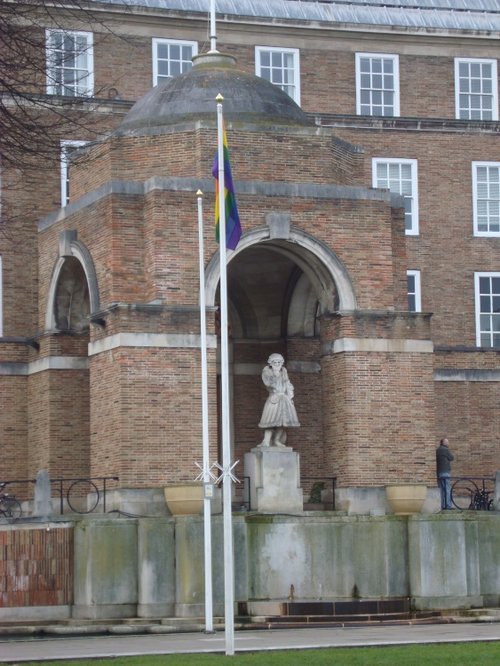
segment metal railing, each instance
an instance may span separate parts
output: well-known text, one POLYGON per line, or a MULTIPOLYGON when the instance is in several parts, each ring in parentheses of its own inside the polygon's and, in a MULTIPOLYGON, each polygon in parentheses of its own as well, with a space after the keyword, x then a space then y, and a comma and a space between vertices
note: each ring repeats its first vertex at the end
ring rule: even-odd
MULTIPOLYGON (((51 489, 58 498, 59 512, 62 516, 65 512, 65 508, 69 508, 72 513, 87 514, 99 511, 106 514, 106 494, 109 489, 108 482, 120 480, 118 476, 107 476, 105 477, 83 477, 50 479, 51 489)), ((25 486, 24 492, 31 497, 32 493, 28 491, 27 486, 37 485, 36 479, 22 479, 20 480, 0 480, 0 488, 25 486)), ((19 501, 26 501, 16 493, 10 493, 19 501)))
POLYGON ((118 481, 119 477, 112 477, 72 478, 51 479, 51 485, 59 495, 60 515, 64 514, 65 501, 72 512, 82 514, 94 513, 100 506, 102 497, 102 513, 106 513, 106 503, 107 481, 118 481))
POLYGON ((495 478, 491 477, 451 477, 451 497, 452 503, 457 509, 466 510, 494 510, 495 478))
POLYGON ((251 497, 250 476, 242 476, 240 484, 235 484, 232 505, 234 511, 250 511, 251 507, 251 497))

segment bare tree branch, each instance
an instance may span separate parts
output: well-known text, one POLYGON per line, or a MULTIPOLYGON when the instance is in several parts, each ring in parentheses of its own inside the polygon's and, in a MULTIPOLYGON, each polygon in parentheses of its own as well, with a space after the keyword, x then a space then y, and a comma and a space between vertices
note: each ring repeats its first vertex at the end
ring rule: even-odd
MULTIPOLYGON (((80 79, 88 73, 80 74, 75 63, 75 53, 86 56, 80 45, 73 50, 57 52, 57 62, 52 72, 46 68, 46 28, 56 30, 61 40, 70 43, 75 29, 67 28, 71 23, 90 28, 99 21, 87 4, 77 0, 48 2, 44 0, 31 0, 21 2, 0 0, 0 152, 3 164, 20 168, 31 165, 33 156, 54 156, 54 149, 63 135, 72 135, 76 130, 89 129, 88 102, 78 91, 80 79), (46 86, 50 86, 65 94, 46 94, 46 86), (62 77, 73 76, 68 85, 55 76, 62 77)), ((96 126, 91 128, 91 134, 96 132, 96 126)), ((96 92, 90 89, 89 94, 95 96, 96 92)))
MULTIPOLYGON (((91 3, 83 0, 0 0, 0 153, 3 189, 20 187, 24 176, 29 175, 31 179, 48 162, 59 163, 61 151, 61 140, 71 137, 93 141, 101 136, 99 114, 93 113, 100 105, 99 94, 92 86, 93 73, 90 58, 93 41, 84 33, 95 34, 96 26, 100 34, 113 34, 108 23, 102 22, 91 3), (8 178, 4 178, 6 170, 12 172, 8 178)), ((8 207, 2 202, 1 219, 4 226, 10 220, 8 207)))

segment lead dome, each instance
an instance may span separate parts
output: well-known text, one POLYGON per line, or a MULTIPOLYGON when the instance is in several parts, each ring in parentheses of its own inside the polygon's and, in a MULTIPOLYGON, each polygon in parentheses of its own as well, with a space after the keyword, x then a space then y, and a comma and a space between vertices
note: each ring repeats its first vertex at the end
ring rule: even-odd
POLYGON ((152 129, 201 119, 205 116, 209 118, 215 118, 217 94, 222 94, 224 98, 224 117, 229 121, 252 122, 279 125, 311 125, 307 116, 302 110, 282 89, 266 80, 238 69, 234 57, 224 54, 213 52, 193 57, 193 66, 190 71, 170 79, 166 82, 154 87, 134 104, 114 135, 139 135, 152 129))

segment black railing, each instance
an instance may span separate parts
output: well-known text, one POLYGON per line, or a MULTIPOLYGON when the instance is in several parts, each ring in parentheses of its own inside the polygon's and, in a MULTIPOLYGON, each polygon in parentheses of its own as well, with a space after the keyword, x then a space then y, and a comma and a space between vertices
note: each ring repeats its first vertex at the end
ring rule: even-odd
POLYGON ((336 477, 301 477, 301 483, 303 490, 304 500, 304 504, 311 505, 319 505, 325 510, 335 510, 335 487, 336 477))
POLYGON ((71 478, 51 479, 51 485, 58 494, 60 503, 60 515, 64 514, 65 500, 70 510, 74 513, 85 514, 92 513, 101 507, 100 506, 102 497, 102 513, 106 513, 106 503, 107 481, 118 481, 120 477, 93 477, 91 478, 71 478))
MULTIPOLYGON (((106 514, 106 494, 109 489, 108 482, 120 480, 118 476, 109 476, 105 477, 86 477, 50 479, 51 489, 58 498, 59 502, 59 514, 64 515, 66 506, 72 513, 87 514, 99 511, 106 514)), ((19 480, 0 480, 0 489, 15 487, 25 486, 24 492, 31 497, 32 493, 27 491, 27 486, 31 486, 37 483, 36 479, 23 479, 19 480)), ((21 502, 26 501, 16 493, 12 492, 11 495, 21 502)))
POLYGON ((455 508, 463 510, 490 510, 494 509, 495 478, 489 477, 451 477, 451 499, 455 508))

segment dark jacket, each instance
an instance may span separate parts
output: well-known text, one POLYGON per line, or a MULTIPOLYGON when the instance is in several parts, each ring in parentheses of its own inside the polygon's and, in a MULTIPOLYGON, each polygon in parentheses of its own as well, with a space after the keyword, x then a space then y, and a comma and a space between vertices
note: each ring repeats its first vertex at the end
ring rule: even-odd
POLYGON ((437 474, 444 473, 449 473, 451 470, 451 463, 454 459, 454 457, 447 446, 440 444, 436 450, 436 462, 437 474))

